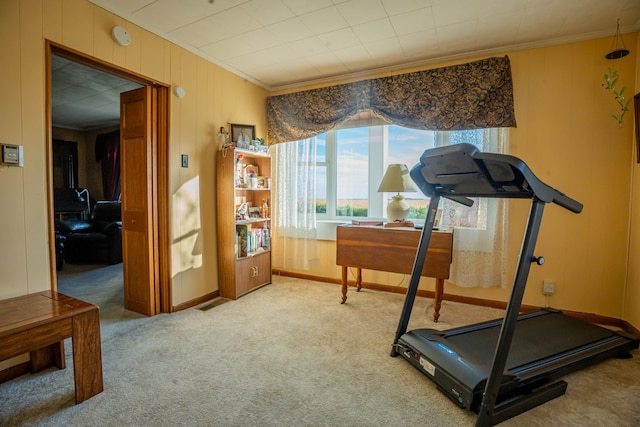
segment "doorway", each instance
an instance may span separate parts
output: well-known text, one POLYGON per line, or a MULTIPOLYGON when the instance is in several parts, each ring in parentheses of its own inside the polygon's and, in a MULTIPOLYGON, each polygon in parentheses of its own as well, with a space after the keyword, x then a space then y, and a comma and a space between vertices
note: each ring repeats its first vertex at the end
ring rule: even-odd
MULTIPOLYGON (((149 228, 145 231, 146 239, 151 245, 147 249, 149 262, 155 269, 148 269, 148 274, 141 276, 137 270, 140 266, 139 257, 131 247, 127 252, 125 242, 121 266, 137 279, 128 281, 125 277, 125 290, 139 298, 142 292, 148 301, 145 307, 136 306, 133 310, 149 315, 172 311, 170 285, 168 239, 168 197, 167 160, 168 94, 168 86, 160 84, 143 76, 137 75, 104 62, 56 44, 52 42, 47 42, 46 51, 47 79, 46 89, 47 101, 46 112, 48 121, 47 132, 48 174, 50 248, 52 288, 55 290, 57 282, 56 259, 56 245, 53 196, 54 192, 53 147, 53 100, 55 96, 62 96, 59 91, 52 92, 53 59, 60 58, 84 66, 84 72, 92 74, 87 84, 98 91, 109 78, 116 76, 121 81, 125 83, 124 87, 111 89, 111 93, 101 95, 98 102, 94 101, 93 116, 87 115, 87 120, 100 120, 99 105, 110 97, 116 97, 119 105, 120 93, 136 88, 145 88, 153 95, 149 97, 149 108, 153 113, 150 122, 149 142, 151 155, 149 164, 153 173, 151 179, 143 181, 141 185, 147 188, 151 196, 147 205, 149 209, 149 228), (148 283, 140 285, 139 277, 145 277, 148 283)), ((113 126, 120 130, 119 118, 120 114, 117 110, 117 121, 113 126)), ((123 186, 123 201, 126 197, 126 186, 123 186)), ((101 198, 105 196, 100 191, 96 191, 101 198)), ((70 88, 68 93, 74 90, 70 88)))

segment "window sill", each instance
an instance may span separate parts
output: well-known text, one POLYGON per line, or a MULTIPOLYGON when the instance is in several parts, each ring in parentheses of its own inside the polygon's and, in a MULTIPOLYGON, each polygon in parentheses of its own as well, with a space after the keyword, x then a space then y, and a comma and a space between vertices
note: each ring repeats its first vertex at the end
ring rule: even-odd
POLYGON ((345 219, 341 220, 317 220, 317 240, 331 240, 336 241, 336 229, 338 225, 351 223, 351 219, 345 219))

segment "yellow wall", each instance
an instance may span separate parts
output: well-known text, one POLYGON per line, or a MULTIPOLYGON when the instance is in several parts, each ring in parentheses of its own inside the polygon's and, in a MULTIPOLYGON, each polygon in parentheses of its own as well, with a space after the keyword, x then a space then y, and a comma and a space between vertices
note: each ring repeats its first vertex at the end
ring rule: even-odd
MULTIPOLYGON (((640 164, 636 163, 637 149, 635 148, 632 161, 632 187, 631 196, 629 249, 628 258, 629 262, 628 271, 627 285, 625 297, 624 319, 636 327, 636 329, 640 329, 640 164)), ((635 76, 636 88, 640 87, 640 55, 636 59, 636 72, 635 76)), ((640 49, 640 38, 639 36, 635 50, 640 49)), ((635 143, 640 143, 640 141, 636 141, 634 134, 634 147, 637 147, 635 143)), ((638 92, 638 88, 630 94, 638 92)), ((635 126, 640 126, 637 122, 635 126)), ((632 118, 628 119, 631 123, 632 118)), ((632 115, 633 111, 628 114, 632 115)))
POLYGON ((3 240, 0 250, 0 299, 51 289, 48 241, 47 170, 45 100, 45 39, 49 40, 165 84, 183 86, 186 92, 184 99, 170 98, 169 169, 171 212, 173 303, 177 305, 217 290, 217 262, 215 212, 215 153, 218 143, 216 136, 219 128, 230 123, 255 124, 257 137, 266 135, 265 90, 84 0, 1 0, 0 5, 0 34, 4 43, 0 54, 2 66, 0 89, 4 96, 0 108, 0 143, 24 145, 24 168, 0 167, 0 232, 3 240), (125 26, 132 36, 132 43, 127 47, 119 47, 111 39, 111 29, 116 25, 125 26), (180 168, 180 154, 189 154, 189 168, 180 168))
MULTIPOLYGON (((631 112, 621 127, 609 115, 617 112, 613 96, 602 88, 603 75, 611 65, 618 71, 629 95, 635 93, 636 53, 615 61, 605 60, 604 55, 610 47, 610 38, 506 53, 511 58, 517 126, 510 133, 510 153, 526 161, 539 178, 584 204, 583 212, 579 216, 552 204, 546 207, 535 254, 546 256, 546 264, 532 267, 524 300, 526 304, 545 306, 545 298, 542 294, 542 280, 555 281, 555 293, 548 302, 553 307, 620 318, 626 315, 639 328, 638 314, 632 318, 630 312, 639 310, 637 284, 634 302, 629 291, 625 310, 625 292, 628 247, 633 120, 631 112)), ((526 201, 511 201, 510 206, 510 279, 513 275, 529 206, 526 201)), ((460 288, 447 283, 445 293, 485 299, 507 301, 510 288, 460 288)), ((335 266, 335 246, 333 242, 320 242, 323 256, 320 269, 301 273, 340 278, 340 269, 335 266)), ((408 278, 393 274, 365 271, 363 280, 381 284, 406 286, 408 278)), ((425 289, 433 289, 433 279, 423 279, 420 286, 425 289)), ((638 34, 625 35, 626 43, 636 44, 638 34)), ((635 242, 640 241, 640 231, 636 231, 635 242)))

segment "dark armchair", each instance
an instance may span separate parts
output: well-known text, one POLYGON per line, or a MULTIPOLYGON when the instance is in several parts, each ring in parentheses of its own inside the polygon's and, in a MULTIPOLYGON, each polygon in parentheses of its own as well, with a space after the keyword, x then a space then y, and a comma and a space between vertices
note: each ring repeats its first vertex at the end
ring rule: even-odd
POLYGON ((122 236, 121 201, 100 201, 95 204, 90 220, 70 219, 59 221, 57 225, 58 232, 66 237, 64 248, 64 260, 69 263, 97 263, 116 264, 122 262, 122 236))

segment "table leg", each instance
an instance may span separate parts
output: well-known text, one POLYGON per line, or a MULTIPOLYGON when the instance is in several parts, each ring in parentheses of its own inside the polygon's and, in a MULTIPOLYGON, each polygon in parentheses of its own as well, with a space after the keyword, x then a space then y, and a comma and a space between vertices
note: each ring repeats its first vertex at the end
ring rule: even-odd
POLYGON ((72 339, 73 351, 75 386, 75 400, 77 404, 103 391, 103 378, 101 356, 101 348, 99 318, 99 311, 96 307, 96 309, 77 315, 73 317, 73 334, 72 339))
POLYGON ((441 303, 443 298, 444 288, 444 279, 436 278, 435 290, 434 303, 434 313, 433 317, 435 322, 437 322, 439 318, 440 314, 439 312, 441 307, 441 303))
POLYGON ((345 266, 342 266, 342 274, 341 278, 342 282, 342 299, 341 304, 345 303, 347 299, 347 275, 348 271, 346 270, 349 269, 345 266))
POLYGON ((31 368, 31 372, 35 373, 52 366, 56 366, 60 369, 65 369, 66 363, 64 353, 64 342, 60 341, 50 345, 30 352, 31 368))
POLYGON ((362 283, 362 270, 361 268, 357 268, 356 275, 356 283, 357 291, 358 293, 361 289, 362 283))

